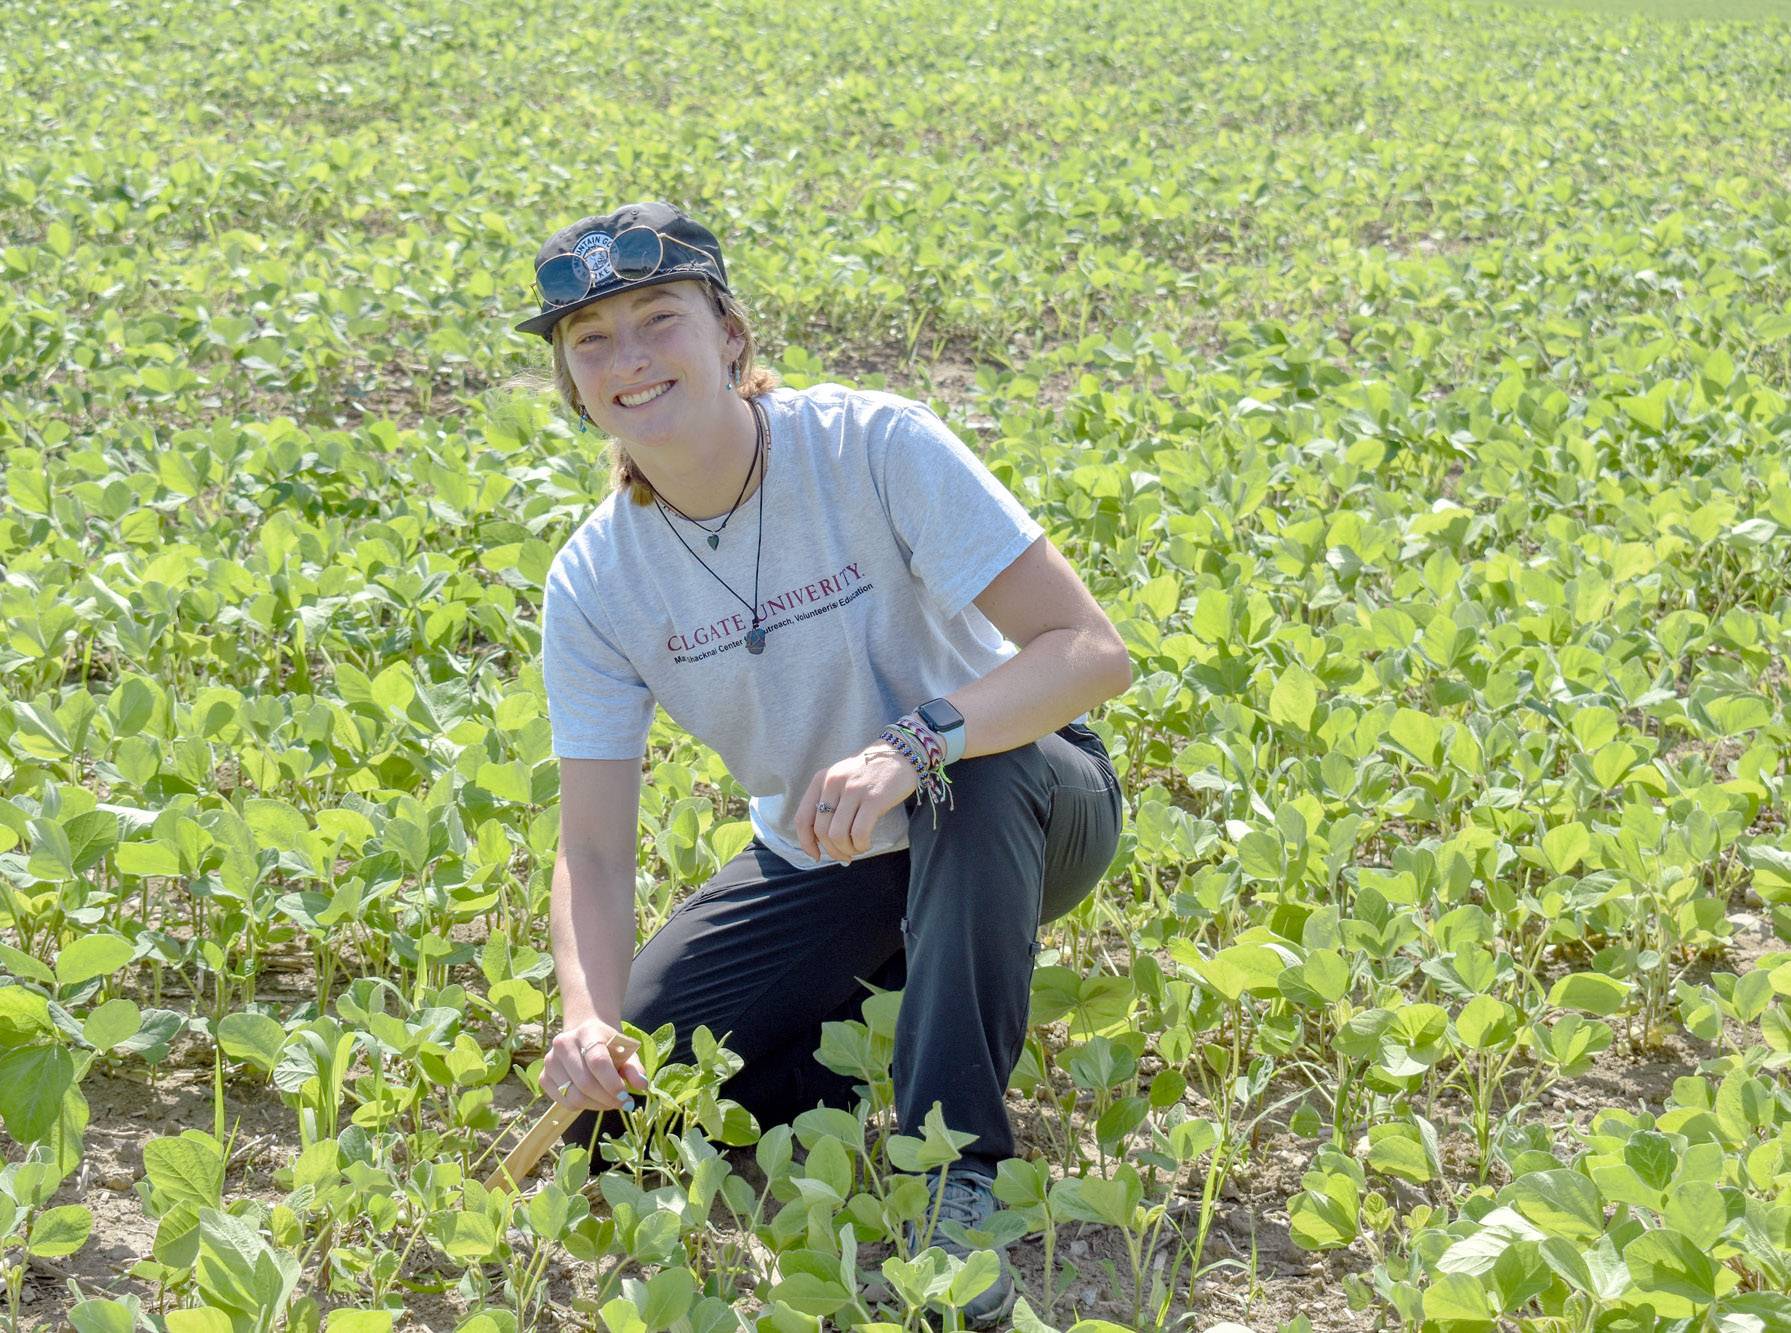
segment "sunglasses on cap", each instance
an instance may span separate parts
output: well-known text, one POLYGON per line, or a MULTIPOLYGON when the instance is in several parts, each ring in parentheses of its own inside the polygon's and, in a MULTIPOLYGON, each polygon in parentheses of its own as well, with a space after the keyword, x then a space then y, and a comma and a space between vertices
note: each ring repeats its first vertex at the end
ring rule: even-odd
MULTIPOLYGON (((648 227, 638 226, 621 231, 613 238, 607 251, 610 272, 622 282, 637 282, 664 271, 668 244, 695 256, 694 261, 673 265, 673 269, 686 268, 705 274, 713 272, 712 262, 702 251, 648 227)), ((561 306, 583 299, 606 280, 584 257, 574 253, 565 253, 546 260, 536 272, 536 289, 544 306, 561 306)))

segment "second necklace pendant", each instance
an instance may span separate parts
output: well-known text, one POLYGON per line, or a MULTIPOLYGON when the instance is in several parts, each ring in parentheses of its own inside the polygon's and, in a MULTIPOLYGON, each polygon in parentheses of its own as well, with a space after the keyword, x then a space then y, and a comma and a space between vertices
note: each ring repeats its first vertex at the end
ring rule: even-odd
POLYGON ((708 544, 711 549, 716 549, 719 544, 719 534, 710 534, 707 539, 708 544))

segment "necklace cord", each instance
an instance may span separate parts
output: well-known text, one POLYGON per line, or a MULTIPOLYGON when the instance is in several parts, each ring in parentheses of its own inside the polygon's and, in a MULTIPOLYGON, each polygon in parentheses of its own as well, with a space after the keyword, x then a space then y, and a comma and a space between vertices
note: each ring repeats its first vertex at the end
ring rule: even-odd
POLYGON ((723 531, 739 506, 759 460, 757 404, 749 402, 749 408, 754 409, 755 427, 755 455, 743 480, 735 500, 717 528, 709 530, 700 522, 692 518, 670 501, 663 498, 655 490, 655 496, 681 518, 708 534, 717 535, 723 531))
MULTIPOLYGON (((749 604, 689 546, 671 523, 664 506, 655 494, 656 506, 670 531, 697 563, 749 610, 752 617, 752 629, 757 630, 760 620, 757 610, 763 534, 763 504, 766 476, 762 474, 758 493, 758 531, 755 559, 753 601, 749 604)), ((768 427, 759 404, 751 402, 755 418, 755 464, 768 453, 768 427)), ((768 462, 763 472, 768 475, 768 462)), ((752 475, 749 467, 748 479, 752 475)))

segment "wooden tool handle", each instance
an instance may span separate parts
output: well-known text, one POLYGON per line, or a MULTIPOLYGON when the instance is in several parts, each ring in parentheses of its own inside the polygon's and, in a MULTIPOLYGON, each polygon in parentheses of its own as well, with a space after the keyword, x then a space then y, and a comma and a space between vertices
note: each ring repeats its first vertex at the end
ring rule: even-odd
POLYGON ((484 1182, 487 1190, 504 1191, 515 1189, 532 1171, 541 1157, 565 1132, 581 1112, 577 1109, 554 1103, 509 1153, 498 1167, 484 1182))
MULTIPOLYGON (((508 1190, 519 1187, 553 1143, 559 1139, 582 1112, 555 1102, 542 1116, 484 1183, 487 1190, 508 1190)), ((618 1068, 638 1051, 639 1041, 619 1034, 608 1042, 609 1051, 618 1068)))

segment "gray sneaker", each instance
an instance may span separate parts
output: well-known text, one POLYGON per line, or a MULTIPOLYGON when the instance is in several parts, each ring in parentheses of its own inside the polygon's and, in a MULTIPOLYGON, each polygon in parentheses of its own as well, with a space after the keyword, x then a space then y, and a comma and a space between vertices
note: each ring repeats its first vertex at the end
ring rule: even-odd
MULTIPOLYGON (((948 1234, 947 1222, 967 1229, 981 1229, 998 1208, 992 1189, 993 1179, 973 1170, 950 1170, 931 1243, 960 1260, 967 1258, 972 1249, 948 1234)), ((1017 1297, 1004 1255, 997 1250, 1002 1265, 995 1281, 961 1310, 967 1327, 978 1330, 993 1328, 1010 1313, 1017 1297)), ((914 1223, 904 1225, 904 1234, 911 1254, 920 1248, 914 1223)), ((930 1188, 937 1190, 936 1176, 928 1176, 930 1188)))

